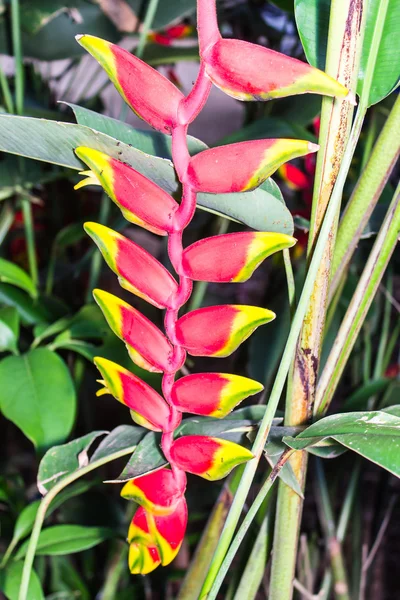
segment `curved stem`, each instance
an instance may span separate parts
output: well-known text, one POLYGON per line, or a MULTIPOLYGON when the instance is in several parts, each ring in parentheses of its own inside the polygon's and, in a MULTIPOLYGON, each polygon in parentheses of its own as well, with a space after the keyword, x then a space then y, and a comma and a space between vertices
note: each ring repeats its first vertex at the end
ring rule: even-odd
POLYGON ((47 510, 52 501, 57 495, 61 491, 70 484, 81 477, 107 463, 134 452, 136 445, 116 452, 113 454, 93 462, 88 465, 77 470, 64 478, 53 487, 42 500, 36 516, 25 558, 19 593, 18 600, 29 600, 27 595, 32 568, 38 541, 47 510))

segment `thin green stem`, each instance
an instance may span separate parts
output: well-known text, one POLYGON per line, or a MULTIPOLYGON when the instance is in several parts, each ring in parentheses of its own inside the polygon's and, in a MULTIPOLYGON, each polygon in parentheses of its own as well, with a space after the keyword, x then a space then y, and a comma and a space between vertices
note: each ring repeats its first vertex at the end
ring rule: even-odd
POLYGON ((8 81, 3 69, 0 64, 0 85, 3 97, 5 107, 8 113, 13 114, 14 112, 14 104, 11 92, 8 81))
POLYGON ((14 211, 12 205, 9 201, 5 201, 2 209, 0 215, 0 246, 4 240, 14 221, 14 216, 15 218, 14 211))
POLYGON ((27 249, 28 258, 30 274, 35 287, 37 287, 38 281, 38 271, 36 250, 35 241, 34 224, 33 220, 32 207, 30 199, 27 195, 21 195, 21 202, 24 226, 27 249))
MULTIPOLYGON (((384 375, 384 371, 383 367, 384 361, 384 355, 388 344, 390 325, 392 309, 392 305, 389 298, 385 296, 384 301, 383 317, 380 332, 380 337, 377 355, 376 356, 375 364, 373 374, 373 378, 376 379, 384 375)), ((387 289, 390 296, 393 290, 393 276, 390 268, 389 271, 387 289)))
POLYGON ((291 312, 291 316, 295 315, 294 314, 296 302, 296 291, 294 275, 290 255, 290 249, 283 249, 283 257, 284 261, 287 284, 288 290, 289 304, 291 312))
POLYGON ((221 564, 212 586, 206 596, 202 595, 199 598, 207 598, 207 600, 215 600, 219 590, 231 564, 250 526, 267 495, 270 491, 281 469, 294 452, 292 449, 284 453, 279 461, 271 472, 262 486, 251 506, 238 530, 226 555, 221 564))
POLYGON ((15 99, 16 113, 19 115, 23 115, 24 107, 24 73, 20 22, 20 13, 19 0, 11 0, 11 20, 12 40, 15 65, 15 99))
POLYGON ((385 218, 345 316, 342 323, 320 378, 318 385, 315 408, 315 414, 321 414, 328 409, 346 364, 380 283, 396 245, 400 229, 400 183, 399 183, 385 218))
POLYGON ((303 288, 293 320, 292 325, 287 341, 265 413, 252 449, 255 458, 247 464, 224 528, 207 577, 202 590, 200 598, 206 598, 216 577, 232 538, 253 479, 274 418, 290 367, 314 285, 331 227, 336 217, 337 211, 341 201, 342 191, 361 130, 366 108, 359 108, 353 126, 340 168, 335 186, 323 221, 303 288))
POLYGON ((119 542, 119 547, 114 557, 106 578, 104 586, 101 595, 101 600, 115 600, 117 597, 119 583, 122 575, 126 569, 126 560, 128 553, 128 544, 119 542))
POLYGON ((18 600, 30 600, 27 595, 32 568, 38 541, 47 510, 55 497, 60 492, 71 483, 83 476, 107 463, 134 452, 136 445, 135 445, 93 462, 86 466, 79 469, 67 476, 59 482, 44 496, 39 507, 29 542, 25 558, 18 600))
POLYGON ((136 51, 136 55, 138 58, 142 58, 147 41, 148 34, 150 30, 159 4, 159 0, 149 0, 148 5, 145 16, 140 33, 138 45, 136 51))

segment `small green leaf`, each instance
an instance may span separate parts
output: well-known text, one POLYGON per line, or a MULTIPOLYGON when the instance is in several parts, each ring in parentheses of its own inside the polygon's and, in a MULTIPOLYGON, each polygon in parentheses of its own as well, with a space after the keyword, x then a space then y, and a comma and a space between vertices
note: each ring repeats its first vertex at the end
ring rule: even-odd
MULTIPOLYGON (((0 573, 0 588, 4 593, 8 600, 18 600, 20 587, 22 578, 23 564, 22 562, 10 562, 7 566, 5 570, 0 573)), ((44 600, 44 596, 41 584, 36 573, 32 568, 29 583, 27 598, 30 600, 44 600)))
MULTIPOLYGON (((56 525, 42 530, 39 537, 35 555, 64 555, 89 549, 110 538, 115 537, 116 533, 113 529, 102 527, 88 527, 77 525, 56 525)), ((21 559, 25 556, 29 542, 28 539, 19 549, 15 557, 16 561, 21 559)))
POLYGON ((138 444, 146 434, 146 430, 140 427, 128 425, 122 425, 117 427, 103 439, 89 461, 92 463, 124 449, 138 444))
POLYGON ((158 469, 167 464, 167 462, 160 448, 161 437, 159 433, 149 432, 140 442, 123 470, 116 480, 108 480, 108 483, 120 483, 158 469))
POLYGON ((18 516, 14 529, 13 535, 13 539, 17 540, 21 540, 29 534, 32 529, 33 524, 35 520, 37 512, 41 502, 40 500, 37 500, 28 505, 22 510, 18 516))
POLYGON ((14 422, 33 443, 36 447, 42 450, 65 439, 71 431, 75 416, 76 406, 76 391, 69 371, 62 359, 48 349, 40 348, 31 351, 21 356, 6 357, 0 363, 0 379, 2 383, 0 390, 0 408, 6 418, 14 422))
POLYGON ((29 275, 22 269, 18 266, 13 263, 2 258, 0 258, 0 282, 7 283, 16 286, 24 290, 31 296, 34 298, 37 296, 37 291, 33 282, 29 275))
POLYGON ((76 439, 66 444, 53 447, 47 451, 40 463, 38 473, 37 484, 40 492, 44 495, 60 481, 70 474, 89 463, 88 451, 92 443, 99 437, 109 432, 106 431, 95 431, 76 439))
POLYGON ((19 328, 20 322, 18 313, 15 307, 6 307, 0 310, 0 352, 10 351, 15 354, 18 354, 18 348, 19 328))

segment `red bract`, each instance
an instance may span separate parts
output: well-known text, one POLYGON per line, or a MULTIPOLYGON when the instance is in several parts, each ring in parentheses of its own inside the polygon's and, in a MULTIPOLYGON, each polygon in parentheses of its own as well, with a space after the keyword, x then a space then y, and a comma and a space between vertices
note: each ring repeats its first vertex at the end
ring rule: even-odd
POLYGON ((94 223, 85 223, 85 230, 97 245, 108 265, 117 275, 121 287, 146 300, 158 308, 169 308, 178 290, 178 284, 169 272, 151 255, 137 244, 111 229, 102 225, 94 223))
POLYGON ((81 35, 76 38, 79 44, 85 48, 100 64, 105 70, 119 92, 135 113, 153 127, 165 133, 171 133, 173 128, 177 125, 177 112, 179 104, 184 97, 182 93, 166 78, 144 62, 127 51, 113 44, 99 38, 89 35, 81 35))
POLYGON ((249 191, 259 186, 285 162, 292 159, 318 150, 318 145, 302 140, 277 139, 259 140, 239 143, 218 147, 203 151, 192 158, 190 162, 187 177, 193 187, 199 192, 218 193, 249 191), (221 176, 221 166, 223 166, 223 176, 221 176))
POLYGON ((91 176, 76 186, 81 188, 82 184, 93 184, 94 181, 99 183, 120 209, 123 215, 127 220, 143 227, 156 234, 165 235, 173 231, 173 218, 178 206, 174 199, 161 188, 128 165, 118 160, 114 159, 99 151, 84 147, 79 147, 74 150, 77 155, 91 170, 91 176))
POLYGON ((244 232, 221 235, 204 239, 197 242, 185 249, 182 262, 182 272, 185 276, 195 280, 214 282, 244 282, 250 277, 263 260, 275 252, 291 247, 296 243, 296 239, 284 234, 260 232, 244 232), (229 255, 229 261, 224 259, 229 255))
POLYGON ((235 375, 220 373, 199 373, 186 376, 178 380, 174 385, 171 392, 171 400, 178 411, 221 418, 225 417, 236 405, 249 396, 260 392, 264 387, 256 381, 243 377, 235 375))
POLYGON ((104 387, 98 394, 110 393, 131 410, 132 417, 139 425, 161 432, 161 448, 168 466, 132 479, 123 488, 122 497, 140 503, 129 528, 129 566, 132 573, 144 575, 174 559, 183 541, 187 522, 187 508, 184 496, 187 472, 212 480, 223 478, 237 465, 254 458, 249 449, 230 441, 206 435, 176 436, 183 412, 222 418, 245 398, 262 390, 262 384, 244 377, 221 373, 192 374, 175 381, 178 372, 183 366, 187 352, 195 356, 224 357, 232 353, 257 327, 275 319, 275 314, 266 308, 238 305, 210 306, 179 315, 179 311, 189 299, 193 281, 245 282, 261 262, 274 252, 291 247, 297 240, 281 233, 250 232, 221 235, 199 241, 184 249, 182 245, 183 233, 195 213, 197 192, 213 193, 244 192, 256 188, 287 160, 316 151, 319 147, 304 140, 258 140, 209 149, 191 157, 187 145, 187 129, 206 102, 212 82, 232 96, 241 99, 265 99, 310 91, 345 97, 348 93, 344 87, 317 69, 264 48, 235 40, 223 40, 218 29, 214 0, 199 0, 197 14, 201 60, 199 75, 187 98, 166 78, 130 53, 110 43, 88 35, 80 36, 79 41, 102 65, 121 94, 135 112, 156 129, 172 134, 172 152, 176 173, 183 190, 180 203, 132 167, 96 149, 82 146, 76 148, 76 154, 90 170, 82 173, 88 177, 77 185, 100 184, 128 220, 160 235, 169 235, 168 250, 170 261, 179 281, 153 257, 129 239, 102 225, 87 223, 85 227, 123 287, 161 309, 165 309, 165 334, 138 310, 112 294, 99 290, 94 290, 94 296, 112 330, 125 343, 131 359, 142 368, 163 373, 162 396, 130 371, 104 358, 95 358, 104 387))
POLYGON ((222 305, 198 309, 185 315, 177 321, 176 326, 177 340, 188 353, 194 356, 207 356, 224 357, 230 355, 246 339, 250 336, 257 327, 275 319, 275 314, 267 309, 257 307, 237 305, 222 305))

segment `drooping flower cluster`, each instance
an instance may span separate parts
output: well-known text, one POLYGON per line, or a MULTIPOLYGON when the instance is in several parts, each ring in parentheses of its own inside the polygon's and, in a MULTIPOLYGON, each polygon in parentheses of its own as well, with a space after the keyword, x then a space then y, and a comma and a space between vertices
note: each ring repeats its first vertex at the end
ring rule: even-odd
POLYGON ((101 185, 128 220, 158 235, 167 235, 169 256, 178 280, 145 250, 122 235, 100 224, 86 223, 85 229, 97 245, 108 265, 116 274, 122 287, 165 311, 165 334, 135 308, 108 292, 95 289, 94 296, 114 333, 124 341, 132 361, 144 369, 163 373, 162 396, 131 372, 104 358, 95 359, 104 387, 98 394, 109 393, 129 408, 134 421, 145 428, 163 433, 160 444, 169 466, 126 482, 121 495, 140 504, 128 532, 130 571, 146 575, 158 566, 170 563, 179 551, 186 530, 187 508, 185 499, 186 471, 213 481, 224 477, 237 465, 253 458, 249 450, 227 440, 197 435, 173 437, 184 413, 224 418, 241 400, 263 389, 258 382, 232 374, 216 373, 191 374, 176 380, 188 353, 194 356, 224 357, 230 354, 259 326, 275 318, 274 313, 265 308, 237 305, 213 306, 192 311, 179 317, 179 310, 190 297, 193 281, 226 282, 245 282, 266 256, 295 244, 294 238, 283 234, 264 232, 233 233, 203 239, 186 248, 182 247, 182 235, 195 213, 197 192, 222 193, 245 191, 256 188, 287 160, 316 151, 318 147, 303 140, 258 140, 205 150, 193 157, 189 155, 186 138, 188 126, 202 109, 213 83, 234 97, 243 100, 269 99, 298 93, 313 92, 345 97, 349 94, 344 87, 323 73, 301 62, 245 42, 222 39, 217 26, 215 0, 198 0, 198 25, 201 59, 199 75, 191 93, 187 97, 158 72, 123 49, 93 36, 83 35, 78 40, 101 64, 125 100, 138 115, 157 130, 171 135, 173 161, 183 192, 180 205, 164 190, 132 167, 95 149, 78 147, 75 154, 89 167, 86 178, 78 186, 96 183, 101 185))

